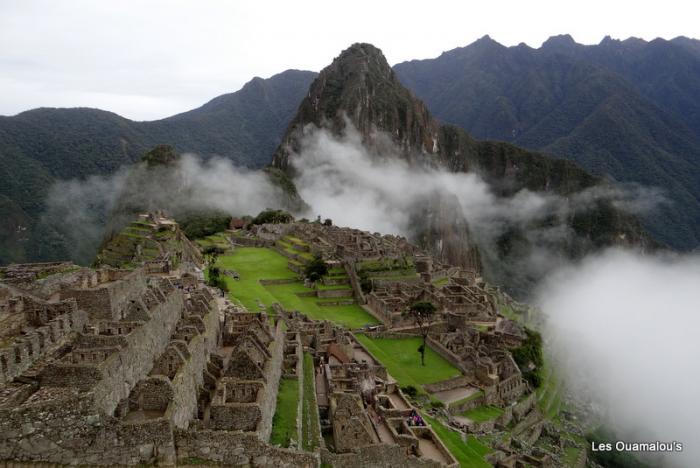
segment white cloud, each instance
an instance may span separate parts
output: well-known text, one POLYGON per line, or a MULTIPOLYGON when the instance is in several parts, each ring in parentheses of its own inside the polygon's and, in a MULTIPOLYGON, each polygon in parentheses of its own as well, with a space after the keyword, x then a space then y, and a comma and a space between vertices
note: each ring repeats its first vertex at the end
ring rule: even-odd
POLYGON ((656 459, 654 465, 695 467, 700 459, 700 375, 697 370, 700 359, 700 341, 697 336, 700 326, 700 256, 679 257, 639 256, 630 252, 611 250, 561 270, 552 276, 539 292, 539 302, 547 318, 546 334, 549 338, 552 352, 571 392, 583 401, 596 402, 604 420, 626 440, 680 442, 684 444, 684 453, 667 455, 662 460, 656 459))

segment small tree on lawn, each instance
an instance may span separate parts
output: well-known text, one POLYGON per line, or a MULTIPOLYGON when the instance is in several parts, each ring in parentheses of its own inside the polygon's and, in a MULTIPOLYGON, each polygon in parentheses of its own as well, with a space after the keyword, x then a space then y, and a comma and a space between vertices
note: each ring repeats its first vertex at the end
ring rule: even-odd
POLYGON ((313 282, 315 282, 319 280, 328 273, 328 266, 321 256, 316 256, 313 260, 306 265, 304 273, 306 278, 313 282))
POLYGON ((430 327, 434 319, 437 308, 430 302, 421 301, 414 303, 406 313, 411 316, 415 324, 419 329, 423 340, 417 351, 421 354, 421 364, 425 366, 425 359, 426 342, 430 327))

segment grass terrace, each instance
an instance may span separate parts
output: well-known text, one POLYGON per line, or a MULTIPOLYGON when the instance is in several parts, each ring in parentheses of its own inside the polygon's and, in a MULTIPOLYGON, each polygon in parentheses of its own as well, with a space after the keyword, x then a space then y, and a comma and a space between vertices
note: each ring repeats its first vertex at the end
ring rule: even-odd
POLYGON ((287 252, 291 254, 297 255, 298 257, 308 261, 313 260, 314 256, 309 252, 297 249, 293 247, 292 243, 286 241, 287 238, 277 241, 277 245, 281 248, 287 252))
POLYGON ((196 239, 195 241, 198 246, 202 248, 213 246, 221 248, 227 250, 231 248, 231 245, 225 233, 218 233, 206 237, 202 239, 196 239))
POLYGON ((308 246, 308 243, 307 243, 296 237, 295 236, 287 235, 286 237, 285 235, 285 240, 289 241, 291 243, 296 244, 302 246, 308 246))
POLYGON ((299 383, 297 379, 287 378, 280 379, 276 410, 273 419, 273 423, 270 441, 272 444, 279 445, 286 448, 289 447, 291 439, 296 439, 297 435, 297 413, 299 397, 299 383))
POLYGON ((385 258, 374 260, 365 260, 358 262, 357 267, 358 271, 375 272, 393 270, 404 270, 413 267, 413 257, 404 257, 406 258, 398 259, 385 258))
POLYGON ((471 468, 492 467, 489 463, 484 460, 484 456, 492 450, 473 436, 468 436, 466 442, 462 438, 461 434, 448 428, 436 419, 423 414, 423 418, 429 423, 434 431, 463 468, 471 468))
POLYGON ((328 274, 329 277, 347 277, 347 273, 343 267, 334 267, 329 269, 328 274))
POLYGON ((540 371, 543 377, 541 386, 536 391, 540 409, 545 413, 548 418, 556 420, 561 409, 562 405, 562 401, 560 383, 557 378, 551 367, 545 365, 540 371))
MULTIPOLYGON (((346 290, 350 291, 353 288, 348 284, 344 284, 326 285, 321 283, 317 283, 317 286, 316 286, 318 290, 346 290)), ((350 292, 349 293, 349 295, 353 295, 350 292)))
POLYGON ((425 393, 421 385, 434 383, 461 375, 460 371, 428 346, 425 355, 425 366, 422 366, 418 349, 422 342, 421 337, 395 339, 379 338, 374 339, 362 334, 356 334, 357 338, 387 369, 390 374, 403 386, 412 385, 421 393, 425 393))
MULTIPOLYGON (((343 299, 337 298, 320 299, 316 297, 301 297, 296 293, 305 293, 313 290, 305 287, 300 281, 295 283, 265 286, 265 289, 287 310, 298 310, 314 320, 328 320, 352 329, 359 328, 367 324, 379 324, 378 320, 357 304, 336 306, 319 306, 318 302, 331 302, 343 299)), ((348 288, 348 298, 353 294, 348 288)))
POLYGON ((455 402, 451 403, 451 406, 458 406, 462 404, 475 399, 484 395, 483 391, 479 390, 464 398, 459 400, 455 402))
POLYGON ((481 406, 461 413, 461 415, 466 417, 475 422, 478 423, 494 420, 503 414, 504 410, 500 408, 492 406, 481 406))
POLYGON ((432 283, 434 286, 439 288, 444 286, 448 284, 450 279, 449 277, 445 277, 434 281, 432 283))
POLYGON ((225 280, 229 288, 229 295, 232 300, 240 303, 252 312, 258 312, 257 299, 261 300, 268 307, 279 300, 268 291, 258 280, 263 279, 296 279, 297 275, 287 268, 287 258, 272 250, 265 248, 241 247, 235 249, 232 254, 219 256, 216 263, 218 267, 238 272, 241 279, 237 281, 224 275, 225 280))
POLYGON ((318 407, 316 401, 314 382, 315 376, 313 363, 313 359, 310 353, 304 353, 303 368, 303 375, 304 379, 303 386, 302 419, 302 449, 308 451, 313 451, 319 444, 321 435, 319 432, 319 420, 318 407))

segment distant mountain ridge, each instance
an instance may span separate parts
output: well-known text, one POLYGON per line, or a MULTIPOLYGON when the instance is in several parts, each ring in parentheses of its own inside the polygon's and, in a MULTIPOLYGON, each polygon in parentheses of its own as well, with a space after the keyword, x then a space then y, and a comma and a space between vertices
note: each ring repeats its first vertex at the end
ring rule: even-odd
POLYGON ((633 38, 621 41, 606 37, 599 45, 585 46, 577 43, 568 35, 551 37, 538 50, 524 45, 505 47, 486 36, 468 46, 446 52, 434 59, 405 62, 394 67, 399 79, 422 99, 440 120, 459 126, 478 138, 501 140, 575 161, 596 175, 663 188, 673 204, 645 219, 645 224, 658 239, 676 248, 691 249, 700 244, 700 41, 682 37, 669 41, 658 39, 649 42, 633 38))

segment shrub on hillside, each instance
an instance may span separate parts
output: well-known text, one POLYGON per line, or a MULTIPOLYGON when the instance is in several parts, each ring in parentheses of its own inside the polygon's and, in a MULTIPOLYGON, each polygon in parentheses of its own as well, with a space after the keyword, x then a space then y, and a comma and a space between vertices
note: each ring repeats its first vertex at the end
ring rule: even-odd
POLYGON ((283 224, 290 223, 294 221, 294 217, 289 213, 283 210, 266 209, 260 213, 252 220, 252 224, 258 225, 263 224, 283 224))
POLYGON ((306 278, 313 282, 320 280, 324 276, 328 274, 328 266, 324 260, 320 256, 316 256, 313 260, 306 265, 304 272, 306 278))
POLYGON ((203 238, 228 229, 232 218, 230 215, 222 212, 211 212, 207 213, 201 213, 185 215, 177 219, 184 234, 190 239, 196 239, 203 238))

